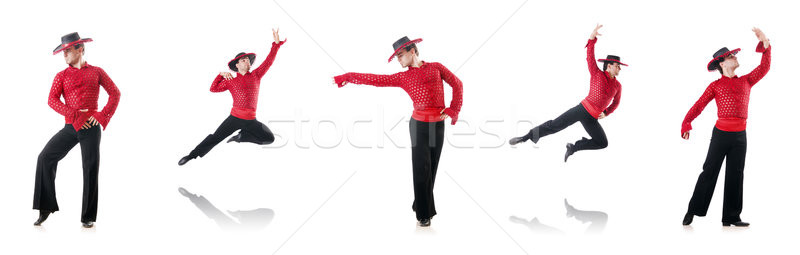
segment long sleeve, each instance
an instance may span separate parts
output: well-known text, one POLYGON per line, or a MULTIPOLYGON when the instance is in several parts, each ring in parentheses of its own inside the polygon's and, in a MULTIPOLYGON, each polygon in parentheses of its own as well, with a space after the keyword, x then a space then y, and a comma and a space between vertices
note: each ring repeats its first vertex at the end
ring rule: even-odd
POLYGON ((227 90, 228 90, 228 85, 229 83, 227 79, 226 81, 222 75, 217 75, 210 88, 210 91, 215 93, 219 92, 223 92, 227 90))
POLYGON ((759 42, 757 46, 756 51, 762 53, 761 63, 752 71, 748 74, 743 77, 749 82, 750 86, 754 85, 763 78, 770 69, 771 61, 771 53, 772 45, 770 44, 769 48, 764 49, 763 42, 759 42))
POLYGON ((63 102, 61 101, 61 97, 63 94, 63 80, 62 73, 60 73, 55 76, 48 99, 48 105, 54 110, 58 113, 70 119, 74 117, 78 110, 68 106, 63 102))
POLYGON ((115 84, 103 69, 98 68, 98 73, 100 85, 101 85, 108 95, 108 100, 102 111, 96 113, 92 116, 104 127, 102 128, 105 129, 115 112, 119 102, 121 94, 119 90, 115 84))
POLYGON ((259 78, 263 77, 267 71, 273 63, 277 53, 281 46, 287 41, 285 40, 278 43, 272 43, 272 47, 268 55, 260 66, 253 71, 254 74, 259 78))
POLYGON ((620 87, 615 95, 613 99, 613 101, 604 112, 606 116, 607 116, 614 112, 619 105, 621 97, 621 87, 620 87))
POLYGON ((591 74, 602 72, 598 67, 596 61, 595 56, 594 47, 598 39, 596 38, 593 40, 588 40, 587 45, 585 46, 587 49, 587 58, 588 68, 591 74))
POLYGON ((703 110, 712 99, 714 99, 715 95, 713 87, 715 85, 713 84, 709 85, 703 94, 691 108, 685 117, 682 124, 681 135, 686 132, 692 129, 691 123, 703 110))
POLYGON ((335 82, 339 87, 343 87, 345 82, 353 83, 355 84, 370 85, 378 87, 400 87, 404 84, 401 81, 401 74, 403 73, 398 73, 390 75, 368 74, 366 73, 355 73, 352 72, 334 77, 335 82))
POLYGON ((457 122, 463 101, 463 85, 459 78, 455 76, 452 72, 443 65, 437 64, 442 80, 443 80, 452 87, 452 97, 451 101, 450 106, 444 110, 444 113, 451 117, 451 125, 453 125, 457 122))

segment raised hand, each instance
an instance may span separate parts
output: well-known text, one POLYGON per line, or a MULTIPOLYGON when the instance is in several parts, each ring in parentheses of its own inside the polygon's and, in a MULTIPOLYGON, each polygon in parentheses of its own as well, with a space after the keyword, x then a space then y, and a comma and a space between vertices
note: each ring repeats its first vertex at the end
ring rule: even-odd
POLYGON ((220 74, 218 74, 224 78, 224 79, 229 80, 234 78, 232 74, 228 72, 220 72, 220 74))
POLYGON ((759 29, 754 27, 752 30, 755 34, 759 41, 761 41, 763 44, 764 48, 768 48, 769 46, 769 40, 765 35, 762 30, 759 29))
POLYGON ((689 131, 687 131, 683 133, 682 136, 683 139, 688 140, 690 135, 689 131))
POLYGON ((604 26, 600 24, 597 24, 596 28, 593 30, 592 34, 591 34, 589 39, 592 40, 596 39, 597 36, 601 36, 603 34, 598 33, 598 30, 604 26))
POLYGON ((280 43, 279 34, 279 27, 276 31, 276 29, 272 29, 272 31, 275 43, 278 44, 280 43))

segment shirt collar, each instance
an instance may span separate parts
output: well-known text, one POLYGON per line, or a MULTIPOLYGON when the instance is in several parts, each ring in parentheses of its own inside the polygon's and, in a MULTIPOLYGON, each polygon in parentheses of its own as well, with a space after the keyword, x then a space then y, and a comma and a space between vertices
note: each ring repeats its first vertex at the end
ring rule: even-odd
POLYGON ((422 63, 419 67, 415 67, 411 66, 407 67, 410 69, 408 70, 415 69, 420 69, 426 65, 424 64, 428 63, 425 61, 421 61, 422 63))
MULTIPOLYGON (((240 72, 236 72, 236 77, 243 76, 240 72)), ((245 75, 249 74, 252 72, 248 71, 245 75)))
MULTIPOLYGON (((84 61, 82 67, 81 65, 81 69, 85 68, 85 67, 89 66, 88 63, 89 62, 84 61)), ((73 65, 68 65, 68 68, 66 69, 73 69, 77 70, 79 69, 72 66, 73 65)))

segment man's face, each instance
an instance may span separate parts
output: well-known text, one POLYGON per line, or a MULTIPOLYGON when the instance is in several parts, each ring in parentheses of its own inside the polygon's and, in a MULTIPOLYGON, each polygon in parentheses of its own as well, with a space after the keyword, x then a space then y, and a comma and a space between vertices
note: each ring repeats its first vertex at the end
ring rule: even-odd
POLYGON ((620 71, 621 71, 621 67, 619 63, 614 62, 607 64, 607 68, 606 71, 611 75, 615 77, 618 76, 620 71))
POLYGON ((737 58, 734 54, 730 54, 723 59, 725 60, 721 62, 720 65, 723 69, 730 68, 731 68, 734 70, 739 67, 738 59, 737 58))
POLYGON ((78 63, 77 62, 81 60, 80 59, 83 53, 84 49, 83 47, 79 48, 76 48, 76 46, 73 46, 68 48, 63 51, 64 55, 65 62, 69 65, 73 65, 78 63))
POLYGON ((402 49, 397 53, 396 57, 398 61, 398 63, 400 63, 402 67, 407 67, 412 65, 413 63, 413 58, 415 55, 415 50, 410 51, 404 50, 406 49, 402 49))
POLYGON ((251 66, 250 67, 250 62, 249 57, 245 56, 241 58, 240 58, 237 63, 236 66, 240 72, 244 72, 244 73, 248 72, 251 66))

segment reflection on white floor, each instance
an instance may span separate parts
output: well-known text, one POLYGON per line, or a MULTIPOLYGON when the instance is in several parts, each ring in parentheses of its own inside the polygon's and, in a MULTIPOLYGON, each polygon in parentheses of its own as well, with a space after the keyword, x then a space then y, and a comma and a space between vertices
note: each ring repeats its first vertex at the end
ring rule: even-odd
MULTIPOLYGON (((574 206, 570 205, 566 199, 564 199, 564 203, 566 210, 566 218, 573 218, 583 223, 588 223, 589 225, 586 229, 585 234, 600 234, 605 228, 608 220, 608 216, 606 213, 599 211, 591 211, 577 210, 574 206)), ((532 231, 543 234, 565 234, 565 232, 555 227, 544 224, 536 217, 530 220, 526 220, 516 216, 510 216, 509 219, 511 222, 527 226, 532 231)))
POLYGON ((199 209, 208 217, 214 221, 222 230, 247 231, 251 231, 263 229, 267 227, 274 217, 275 214, 273 210, 266 208, 259 208, 251 210, 246 210, 228 211, 227 215, 213 205, 210 201, 203 196, 194 194, 181 187, 178 189, 180 194, 188 198, 199 209))

